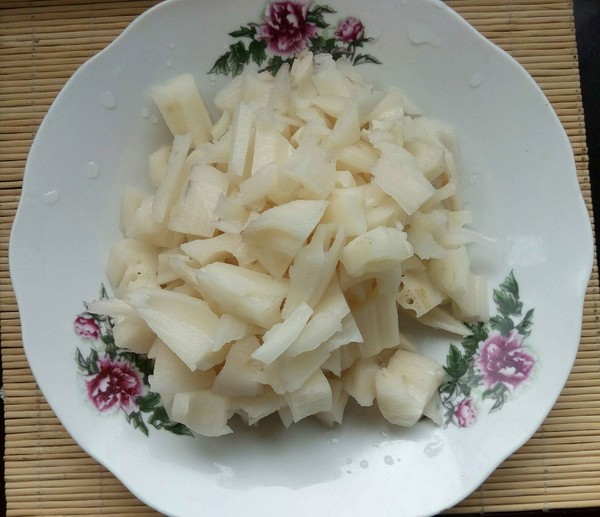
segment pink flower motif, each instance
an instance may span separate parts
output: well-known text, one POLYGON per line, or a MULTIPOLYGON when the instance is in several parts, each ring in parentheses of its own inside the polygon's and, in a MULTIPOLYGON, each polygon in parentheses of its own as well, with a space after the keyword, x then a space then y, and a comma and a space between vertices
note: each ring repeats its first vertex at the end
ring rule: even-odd
POLYGON ((268 42, 268 48, 273 54, 285 57, 296 55, 306 47, 310 39, 316 35, 318 29, 315 24, 306 20, 308 12, 309 3, 298 0, 272 1, 267 7, 263 18, 264 22, 257 30, 256 40, 268 42))
POLYGON ((335 33, 336 38, 343 42, 347 43, 351 43, 356 41, 362 38, 364 34, 364 26, 360 20, 356 18, 352 17, 348 17, 339 24, 338 28, 335 33))
POLYGON ((89 399, 99 412, 114 412, 121 409, 128 415, 139 409, 135 399, 142 394, 143 388, 141 372, 128 362, 121 359, 112 360, 106 356, 97 360, 99 372, 85 377, 84 382, 89 399))
POLYGON ((76 319, 74 323, 74 328, 77 335, 84 339, 92 339, 97 340, 100 334, 100 328, 98 324, 94 318, 80 315, 76 319))
POLYGON ((498 331, 493 331, 480 347, 479 355, 475 362, 483 377, 483 382, 488 388, 492 388, 498 383, 502 383, 508 388, 514 389, 522 383, 527 380, 535 364, 534 358, 523 350, 523 336, 515 328, 505 337, 498 331))
POLYGON ((476 410, 472 400, 470 399, 463 399, 458 405, 455 410, 454 414, 458 422, 458 426, 464 428, 469 427, 475 423, 476 419, 476 410))

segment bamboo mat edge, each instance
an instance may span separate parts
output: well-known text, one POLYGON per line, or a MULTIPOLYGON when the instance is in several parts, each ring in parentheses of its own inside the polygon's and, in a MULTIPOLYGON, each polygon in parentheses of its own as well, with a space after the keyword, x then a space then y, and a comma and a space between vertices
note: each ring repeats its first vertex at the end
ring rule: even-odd
MULTIPOLYGON (((51 101, 75 67, 108 44, 134 17, 156 2, 152 1, 93 2, 83 5, 76 0, 65 1, 38 1, 33 9, 29 1, 4 3, 0 11, 0 51, 3 63, 22 64, 22 55, 31 56, 33 48, 38 83, 36 91, 23 89, 31 80, 31 70, 25 67, 18 75, 5 77, 0 70, 0 116, 11 123, 0 134, 0 333, 4 366, 6 442, 6 491, 9 515, 152 515, 156 514, 136 499, 108 472, 85 454, 69 437, 45 402, 32 377, 22 352, 18 314, 8 272, 8 238, 19 196, 23 165, 33 135, 51 101), (18 109, 8 109, 16 103, 27 116, 18 116, 18 109), (7 48, 16 59, 6 62, 7 48), (37 16, 36 34, 32 30, 33 17, 37 16), (69 29, 78 33, 75 39, 68 36, 69 29), (90 19, 94 24, 94 35, 90 37, 90 19), (45 35, 50 37, 51 44, 43 45, 45 35)), ((586 296, 581 344, 575 367, 557 404, 537 433, 516 453, 505 461, 479 489, 448 513, 472 513, 600 506, 600 348, 598 344, 600 299, 597 265, 594 260, 594 269, 586 296)), ((574 150, 581 189, 591 218, 592 210, 571 1, 515 0, 508 3, 497 0, 482 0, 475 5, 466 0, 447 2, 486 36, 510 53, 526 67, 550 99, 566 130, 574 150)))

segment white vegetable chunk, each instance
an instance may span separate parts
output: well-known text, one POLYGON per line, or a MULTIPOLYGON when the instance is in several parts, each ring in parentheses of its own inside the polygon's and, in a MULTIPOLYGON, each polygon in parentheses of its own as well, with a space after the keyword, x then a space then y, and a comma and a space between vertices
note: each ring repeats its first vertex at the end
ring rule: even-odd
POLYGON ((209 139, 212 122, 202 98, 197 88, 192 75, 188 74, 183 74, 173 78, 162 84, 155 87, 152 91, 152 96, 164 120, 174 136, 188 133, 192 134, 194 147, 209 139))
POLYGON ((469 335, 469 330, 465 325, 465 324, 452 315, 446 307, 439 306, 432 309, 418 319, 419 323, 434 328, 446 331, 463 337, 469 335))
POLYGON ((334 225, 326 225, 320 224, 317 228, 309 244, 301 248, 296 255, 293 263, 289 269, 289 275, 290 283, 282 313, 284 318, 301 303, 306 303, 312 307, 316 307, 332 279, 339 259, 341 255, 344 242, 344 229, 338 226, 337 231, 334 225))
POLYGON ((350 313, 350 309, 336 279, 331 281, 327 290, 316 307, 315 311, 311 318, 305 324, 289 347, 289 356, 293 357, 305 352, 315 349, 338 332, 342 331, 342 321, 344 317, 350 313))
POLYGON ((126 317, 118 319, 113 328, 113 334, 115 345, 119 348, 125 349, 140 354, 147 354, 151 347, 155 336, 154 332, 150 329, 143 319, 136 315, 136 317, 126 317))
POLYGON ((171 248, 160 252, 158 255, 158 260, 156 282, 159 285, 167 285, 180 279, 180 278, 176 271, 171 267, 172 259, 178 259, 190 266, 194 264, 193 260, 187 256, 178 248, 171 248))
POLYGON ((148 357, 154 359, 154 365, 153 374, 149 376, 150 390, 162 393, 176 393, 184 391, 195 391, 205 389, 209 389, 212 385, 216 376, 215 372, 211 369, 204 371, 198 370, 194 371, 190 370, 172 350, 161 340, 157 338, 153 343, 152 348, 149 350, 148 357))
POLYGON ((375 378, 376 373, 382 368, 376 358, 372 357, 368 358, 358 358, 349 369, 345 371, 342 377, 343 386, 345 391, 358 402, 358 404, 365 407, 372 406, 376 395, 375 378))
POLYGON ((249 335, 233 343, 228 353, 224 364, 215 379, 211 389, 213 392, 222 394, 230 397, 253 396, 258 396, 262 391, 263 387, 258 381, 257 374, 263 366, 251 356, 261 345, 255 336, 249 335))
POLYGON ((413 213, 435 194, 435 189, 429 181, 419 170, 416 160, 408 151, 397 145, 384 145, 381 149, 381 155, 373 168, 374 182, 397 202, 404 211, 409 215, 413 213))
MULTIPOLYGON (((285 406, 286 402, 285 398, 281 395, 277 394, 269 387, 265 386, 262 393, 258 396, 248 397, 236 397, 231 399, 232 407, 236 408, 238 413, 242 412, 247 419, 249 425, 254 425, 262 419, 278 411, 285 406)), ((290 414, 290 423, 293 418, 290 414)))
POLYGON ((323 218, 323 223, 333 223, 342 226, 347 237, 355 237, 367 231, 367 221, 363 210, 357 210, 357 207, 363 206, 363 197, 364 189, 357 187, 352 187, 348 188, 337 188, 332 191, 329 200, 329 204, 323 218))
POLYGON ((440 290, 436 288, 426 271, 410 271, 402 275, 402 285, 398 293, 397 300, 400 305, 405 309, 414 311, 418 319, 419 318, 445 301, 446 297, 440 290))
POLYGON ((334 151, 337 161, 338 167, 342 167, 349 170, 354 173, 370 173, 377 162, 379 153, 372 145, 363 141, 358 142, 358 143, 340 148, 334 151))
POLYGON ((226 175, 214 167, 207 165, 195 165, 191 171, 187 184, 183 186, 178 200, 172 208, 168 226, 169 229, 178 232, 203 237, 210 237, 214 234, 216 217, 214 212, 221 197, 227 194, 229 183, 226 175))
POLYGON ((152 209, 152 219, 158 223, 163 222, 169 213, 186 179, 184 165, 188 152, 192 143, 192 135, 189 133, 180 135, 176 135, 174 139, 165 174, 155 194, 152 209))
POLYGON ((331 353, 325 346, 320 346, 313 350, 291 357, 285 352, 273 362, 264 366, 263 370, 260 375, 260 382, 270 385, 276 393, 281 394, 299 389, 309 378, 318 369, 327 361, 331 353))
POLYGON ((260 348, 252 353, 252 357, 260 361, 265 364, 270 364, 285 351, 286 351, 302 331, 313 312, 313 309, 305 303, 301 303, 298 307, 295 308, 283 322, 276 324, 264 334, 263 343, 260 348))
POLYGON ((252 175, 265 166, 272 163, 282 165, 286 163, 293 151, 293 148, 289 142, 277 129, 274 121, 272 117, 269 119, 266 114, 263 112, 258 114, 258 118, 256 126, 251 172, 252 175))
POLYGON ((281 174, 299 183, 309 192, 313 199, 326 199, 334 188, 335 184, 335 179, 336 165, 332 155, 327 150, 311 141, 302 142, 298 148, 294 150, 286 164, 282 166, 281 174))
POLYGON ((197 262, 202 266, 206 265, 210 263, 224 261, 231 257, 235 257, 239 260, 243 253, 241 239, 240 235, 235 233, 224 233, 211 238, 191 240, 181 245, 181 250, 197 262))
POLYGON ((242 239, 252 253, 272 276, 281 278, 308 237, 320 220, 327 206, 327 201, 307 200, 297 200, 266 210, 248 224, 242 233, 242 239))
POLYGON ((329 372, 335 376, 340 377, 342 373, 342 355, 340 349, 336 349, 331 352, 329 357, 321 366, 321 370, 325 372, 329 372))
POLYGON ((149 156, 149 176, 154 187, 158 187, 164 178, 166 171, 169 157, 171 153, 171 146, 164 144, 149 156))
POLYGON ((233 265, 224 263, 212 263, 198 270, 196 276, 198 287, 205 298, 214 301, 222 310, 242 320, 266 329, 270 328, 281 320, 280 307, 288 287, 287 279, 275 279, 270 276, 233 265))
POLYGON ((328 140, 333 147, 342 147, 356 144, 360 139, 360 125, 357 103, 349 99, 345 104, 341 114, 337 119, 332 132, 328 140))
POLYGON ((213 343, 213 348, 215 351, 220 349, 225 345, 233 341, 240 340, 245 337, 251 337, 253 328, 250 325, 243 321, 228 314, 224 313, 219 316, 219 321, 216 328, 213 343))
POLYGON ((231 129, 232 138, 228 166, 228 173, 235 176, 242 177, 247 177, 250 173, 252 165, 252 155, 251 150, 254 143, 255 121, 255 112, 253 107, 247 103, 242 102, 237 105, 233 118, 231 129))
POLYGON ((400 339, 399 331, 398 316, 395 296, 391 295, 382 295, 376 292, 372 292, 364 303, 352 305, 352 312, 361 335, 364 341, 360 347, 360 352, 362 357, 371 357, 376 355, 385 349, 398 346, 400 339))
POLYGON ((443 371, 440 365, 430 358, 399 349, 392 357, 387 367, 379 371, 375 376, 376 398, 380 410, 387 420, 397 425, 410 426, 415 424, 421 417, 426 406, 436 391, 443 378, 443 371))
POLYGON ((232 433, 232 429, 227 424, 228 416, 229 400, 227 397, 214 393, 210 389, 190 392, 179 392, 175 394, 171 411, 173 420, 184 424, 189 427, 192 431, 204 436, 219 436, 232 433))
POLYGON ((398 265, 413 254, 413 250, 404 233, 394 228, 378 227, 355 238, 346 245, 342 251, 340 260, 349 275, 357 277, 366 273, 374 273, 385 270, 398 265))
POLYGON ((156 249, 151 245, 132 239, 123 239, 115 244, 111 249, 109 256, 106 270, 109 282, 116 295, 120 297, 129 289, 155 285, 158 262, 158 257, 156 249))
POLYGON ((132 225, 135 214, 142 202, 148 196, 134 187, 129 186, 124 189, 121 205, 120 224, 120 228, 123 233, 127 235, 132 225))
POLYGON ((323 343, 323 347, 333 353, 335 350, 340 349, 342 357, 342 370, 344 370, 350 365, 344 366, 348 360, 351 363, 352 354, 348 354, 350 347, 343 346, 351 344, 355 346, 350 349, 358 351, 359 344, 365 342, 359 330, 354 317, 352 313, 348 313, 341 321, 341 329, 330 337, 323 343))
POLYGON ((148 325, 180 358, 191 371, 202 367, 204 361, 210 361, 210 356, 214 353, 212 349, 212 341, 219 318, 213 313, 206 302, 183 294, 159 289, 144 288, 128 292, 125 299, 138 313, 145 320, 148 325))
POLYGON ((378 92, 348 60, 306 51, 273 75, 252 65, 215 95, 218 122, 213 125, 191 74, 181 75, 153 89, 152 95, 174 137, 150 155, 146 172, 156 190, 151 194, 132 188, 124 192, 120 225, 126 238, 112 248, 106 271, 116 298, 91 303, 88 310, 113 317, 116 345, 148 356, 156 362, 150 388, 159 394, 169 417, 208 437, 231 433, 227 420, 235 415, 251 426, 277 411, 284 427, 312 415, 326 425, 341 424, 349 396, 363 406, 377 405, 388 422, 408 427, 425 415, 440 425, 443 420, 437 390, 443 374, 440 364, 422 355, 413 339, 400 330, 399 310, 424 325, 465 336, 470 330, 463 322, 485 320, 489 315, 485 279, 473 274, 466 244, 491 241, 468 227, 473 217, 461 209, 459 164, 455 158, 456 138, 451 127, 422 115, 398 87, 378 92))
POLYGON ((171 248, 178 245, 185 240, 185 236, 174 232, 167 228, 165 222, 157 222, 153 219, 152 214, 155 196, 148 196, 141 201, 127 227, 125 233, 126 236, 162 248, 171 248))
POLYGON ((344 411, 349 398, 348 394, 343 391, 343 387, 340 381, 333 379, 329 379, 332 395, 332 407, 331 411, 319 413, 315 415, 321 422, 330 427, 332 427, 336 424, 342 424, 344 411))
POLYGON ((284 395, 293 416, 294 422, 298 422, 304 418, 319 413, 332 411, 333 407, 332 391, 331 386, 320 369, 315 371, 299 389, 284 395))

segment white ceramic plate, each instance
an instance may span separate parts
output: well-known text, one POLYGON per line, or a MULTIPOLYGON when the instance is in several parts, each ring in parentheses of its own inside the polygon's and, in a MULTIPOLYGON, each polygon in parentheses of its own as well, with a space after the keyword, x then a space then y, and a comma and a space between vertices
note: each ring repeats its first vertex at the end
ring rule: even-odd
MULTIPOLYGON (((144 414, 148 438, 128 422, 116 404, 104 419, 83 391, 83 378, 73 357, 79 349, 84 370, 94 347, 104 353, 92 322, 80 320, 75 335, 73 318, 83 310, 82 301, 96 299, 110 246, 119 237, 118 217, 122 186, 132 183, 149 189, 144 173, 148 155, 168 136, 148 95, 149 87, 179 72, 193 72, 205 99, 211 99, 227 78, 206 75, 219 56, 238 40, 227 33, 251 22, 262 23, 264 2, 177 0, 162 3, 138 19, 115 42, 79 70, 60 93, 39 130, 28 159, 22 197, 11 238, 10 266, 19 304, 26 353, 42 392, 66 428, 85 450, 114 473, 136 496, 164 513, 176 515, 420 515, 436 513, 466 497, 506 458, 533 434, 552 407, 568 375, 578 347, 583 300, 592 265, 592 230, 578 186, 571 147, 556 115, 537 85, 515 61, 481 36, 445 5, 435 0, 330 1, 337 13, 321 12, 331 38, 339 22, 350 15, 359 19, 369 40, 358 51, 376 57, 382 64, 360 64, 362 71, 379 87, 399 85, 427 114, 448 121, 456 128, 462 153, 464 196, 475 217, 474 227, 497 240, 493 246, 473 248, 474 268, 496 287, 514 270, 524 310, 535 309, 528 337, 523 326, 508 338, 490 337, 478 347, 472 359, 486 375, 483 379, 463 377, 460 382, 473 388, 469 395, 446 392, 447 426, 438 428, 424 421, 408 431, 390 426, 371 414, 351 411, 342 428, 330 429, 305 421, 286 431, 276 424, 215 439, 192 438, 157 429, 146 421, 157 409, 144 414), (482 400, 486 387, 496 387, 482 400)), ((425 351, 445 363, 449 336, 423 336, 425 351)), ((362 32, 351 20, 337 36, 350 42, 362 32)))

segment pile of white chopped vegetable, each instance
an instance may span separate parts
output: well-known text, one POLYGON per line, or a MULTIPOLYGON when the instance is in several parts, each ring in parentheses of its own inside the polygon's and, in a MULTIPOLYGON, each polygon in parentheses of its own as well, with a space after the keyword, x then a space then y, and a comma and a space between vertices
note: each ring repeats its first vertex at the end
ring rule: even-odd
POLYGON ((424 325, 464 335, 468 329, 460 322, 487 318, 487 293, 483 279, 472 273, 465 245, 478 238, 476 233, 463 227, 471 221, 470 213, 461 209, 452 129, 423 116, 397 87, 381 93, 368 84, 349 63, 323 55, 304 54, 275 74, 246 71, 217 94, 213 102, 222 115, 213 123, 191 75, 181 75, 153 89, 153 98, 174 138, 149 156, 149 175, 156 189, 152 195, 130 188, 124 194, 121 223, 125 238, 112 247, 107 270, 115 298, 93 303, 88 310, 113 316, 116 345, 156 360, 149 387, 160 395, 171 419, 182 423, 201 435, 216 436, 232 432, 227 422, 237 413, 249 426, 276 412, 286 427, 312 415, 327 424, 341 423, 350 396, 363 407, 376 404, 384 417, 393 424, 412 426, 424 415, 438 421, 437 390, 444 373, 437 362, 420 354, 411 339, 400 331, 398 311, 405 312, 424 325))

